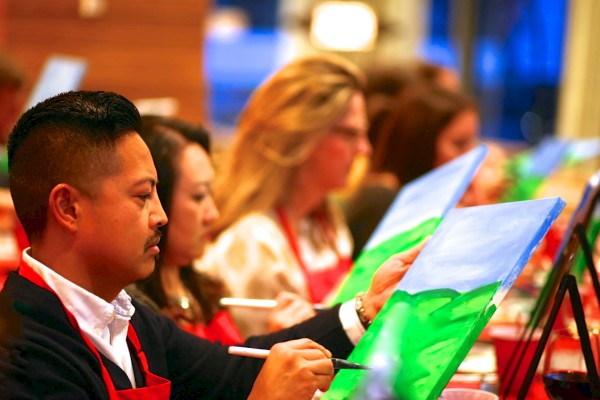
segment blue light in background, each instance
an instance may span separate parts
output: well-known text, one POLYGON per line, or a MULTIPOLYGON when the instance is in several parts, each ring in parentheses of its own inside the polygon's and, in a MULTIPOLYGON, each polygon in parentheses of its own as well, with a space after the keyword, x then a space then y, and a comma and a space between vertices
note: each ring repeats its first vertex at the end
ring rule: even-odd
POLYGON ((475 64, 474 73, 479 79, 479 85, 482 87, 499 87, 502 83, 502 77, 504 73, 504 60, 502 52, 501 44, 492 39, 480 39, 476 45, 475 50, 476 48, 477 57, 474 63, 475 64))
POLYGON ((419 51, 420 57, 430 62, 457 70, 459 63, 457 59, 457 52, 451 42, 443 38, 433 38, 427 42, 422 44, 419 51))
POLYGON ((234 126, 240 113, 253 90, 271 73, 278 67, 280 52, 281 35, 277 28, 278 0, 262 0, 258 1, 236 0, 217 0, 215 5, 217 9, 231 7, 243 10, 246 14, 250 24, 248 28, 235 35, 227 36, 208 35, 204 47, 204 72, 208 85, 210 115, 214 125, 234 126))
MULTIPOLYGON (((471 46, 472 56, 471 62, 473 75, 469 77, 474 95, 479 100, 482 119, 482 136, 489 138, 536 142, 553 133, 562 66, 563 45, 568 4, 568 0, 547 1, 543 0, 479 0, 477 18, 473 42, 459 44, 463 46, 471 46), (522 123, 523 117, 534 115, 542 122, 534 125, 522 123)), ((450 65, 446 60, 457 60, 460 56, 460 46, 453 45, 451 25, 468 22, 451 20, 452 12, 449 0, 432 0, 428 43, 423 48, 423 58, 445 65, 450 65), (439 56, 445 52, 452 55, 439 56)))
POLYGON ((253 90, 271 73, 276 69, 279 55, 278 51, 279 35, 273 30, 258 30, 254 29, 240 34, 234 37, 223 38, 219 37, 208 37, 205 46, 205 73, 209 83, 211 117, 215 124, 230 126, 235 125, 238 115, 243 108, 253 90))

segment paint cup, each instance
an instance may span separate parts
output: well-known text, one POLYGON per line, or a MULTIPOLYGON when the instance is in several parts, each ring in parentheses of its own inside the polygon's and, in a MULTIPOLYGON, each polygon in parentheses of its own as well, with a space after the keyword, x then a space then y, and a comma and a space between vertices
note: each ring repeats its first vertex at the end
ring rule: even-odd
MULTIPOLYGON (((546 392, 551 399, 558 399, 567 398, 571 400, 587 399, 592 398, 590 383, 588 378, 586 364, 579 336, 575 329, 560 329, 552 332, 547 347, 547 352, 544 364, 544 385, 546 392)), ((593 363, 598 367, 600 361, 598 357, 600 353, 600 333, 597 329, 589 330, 589 335, 593 359, 593 363)))
POLYGON ((444 390, 438 400, 498 400, 498 396, 496 394, 486 391, 478 389, 464 388, 449 388, 444 390))
POLYGON ((500 382, 500 394, 506 393, 507 386, 511 385, 508 393, 517 395, 522 385, 540 340, 541 334, 541 330, 536 330, 528 344, 527 343, 529 332, 525 335, 522 342, 520 342, 524 327, 517 325, 500 325, 491 327, 489 332, 494 346, 496 359, 496 367, 500 382), (518 359, 522 354, 522 359, 518 359))

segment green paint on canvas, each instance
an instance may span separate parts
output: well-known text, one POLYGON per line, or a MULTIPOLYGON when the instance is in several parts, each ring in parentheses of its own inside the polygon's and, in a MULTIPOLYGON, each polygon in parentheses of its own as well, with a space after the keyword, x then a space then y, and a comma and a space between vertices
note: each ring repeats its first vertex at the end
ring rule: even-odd
POLYGON ((518 155, 512 159, 507 163, 506 172, 509 184, 501 200, 503 202, 508 202, 529 200, 533 199, 546 179, 546 176, 532 175, 527 171, 527 166, 531 161, 532 156, 530 151, 518 155))
POLYGON ((497 308, 491 302, 501 283, 495 282, 462 294, 450 289, 431 290, 412 294, 399 290, 394 293, 350 356, 349 360, 373 366, 373 371, 347 370, 340 371, 334 380, 330 389, 324 396, 323 400, 336 400, 378 398, 412 400, 437 399, 497 308), (373 393, 382 388, 389 388, 391 393, 373 393))
POLYGON ((367 291, 371 283, 372 278, 375 272, 380 265, 391 256, 400 252, 405 251, 413 247, 432 234, 442 221, 442 217, 435 217, 427 220, 418 225, 414 228, 400 233, 383 242, 372 249, 363 251, 357 259, 351 271, 341 285, 331 304, 341 303, 352 299, 355 295, 361 291, 367 291))

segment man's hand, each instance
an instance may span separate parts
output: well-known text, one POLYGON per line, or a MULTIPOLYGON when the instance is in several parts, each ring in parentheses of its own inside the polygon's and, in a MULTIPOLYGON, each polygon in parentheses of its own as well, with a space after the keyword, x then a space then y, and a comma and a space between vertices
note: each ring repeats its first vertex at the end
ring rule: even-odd
POLYGON ((312 304, 296 294, 289 292, 282 292, 276 297, 277 305, 269 314, 268 327, 269 331, 272 332, 287 328, 293 325, 315 316, 316 312, 315 312, 312 304))
POLYGON ((394 255, 381 265, 375 273, 369 290, 364 294, 362 299, 366 314, 372 322, 373 320, 394 291, 398 284, 423 248, 428 239, 426 239, 415 247, 405 252, 394 255))
POLYGON ((311 399, 317 390, 325 391, 329 389, 334 374, 333 365, 330 359, 331 353, 321 345, 309 339, 300 339, 276 344, 272 348, 254 384, 248 400, 268 400, 311 399))

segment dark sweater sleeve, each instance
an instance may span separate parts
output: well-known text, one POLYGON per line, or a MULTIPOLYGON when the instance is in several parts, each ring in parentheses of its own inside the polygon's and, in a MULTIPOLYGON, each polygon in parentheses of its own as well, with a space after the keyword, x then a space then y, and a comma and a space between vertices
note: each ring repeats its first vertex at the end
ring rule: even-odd
MULTIPOLYGON (((154 332, 161 332, 160 337, 146 335, 140 336, 142 347, 148 349, 146 353, 153 369, 152 360, 160 360, 160 351, 167 355, 164 359, 165 364, 154 366, 160 370, 166 368, 172 384, 172 398, 189 399, 193 398, 212 399, 246 399, 263 364, 263 360, 227 355, 227 347, 211 343, 182 331, 169 319, 150 314, 146 315, 151 310, 135 308, 138 319, 133 321, 135 327, 138 322, 153 325, 143 329, 150 329, 154 332)), ((340 323, 338 314, 339 310, 338 306, 291 328, 268 335, 251 337, 246 341, 245 346, 269 349, 273 344, 284 341, 308 337, 320 343, 330 350, 337 357, 346 357, 353 348, 340 323)))

